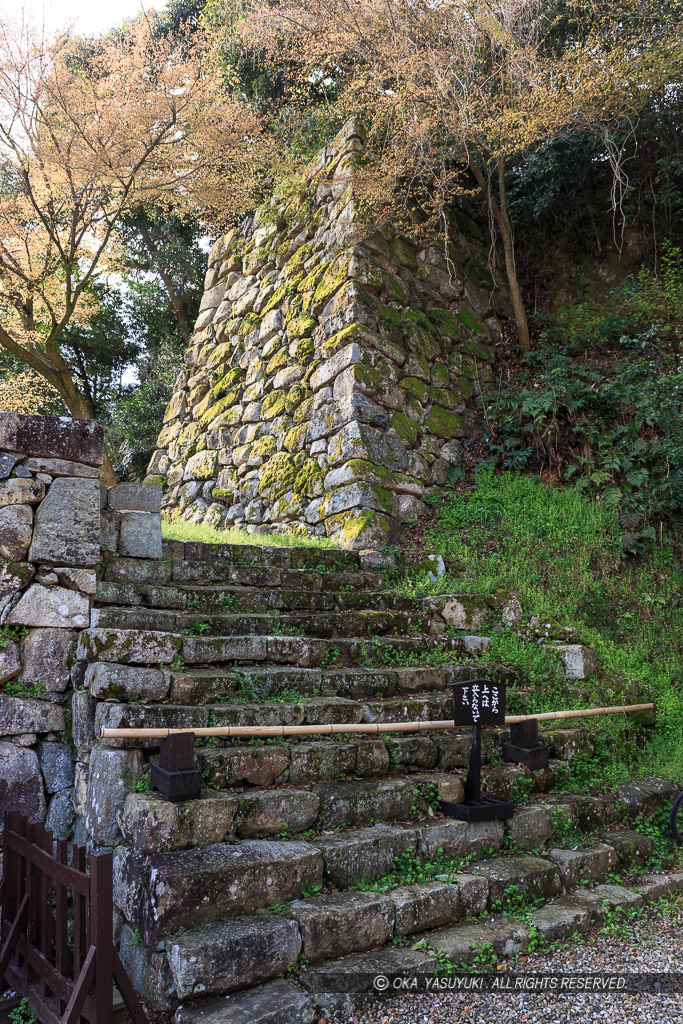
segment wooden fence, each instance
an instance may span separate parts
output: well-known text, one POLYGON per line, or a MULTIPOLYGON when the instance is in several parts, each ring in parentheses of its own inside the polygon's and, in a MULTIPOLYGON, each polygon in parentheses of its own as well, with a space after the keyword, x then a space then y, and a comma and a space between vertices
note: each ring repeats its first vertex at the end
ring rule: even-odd
POLYGON ((115 982, 136 1024, 148 1024, 145 1012, 115 950, 113 940, 112 853, 92 853, 89 873, 86 867, 86 848, 74 843, 69 865, 67 839, 54 837, 41 821, 30 821, 15 810, 5 815, 3 874, 0 890, 2 910, 0 976, 20 995, 25 997, 42 1024, 77 1024, 81 1018, 92 1024, 113 1024, 113 987, 115 982))

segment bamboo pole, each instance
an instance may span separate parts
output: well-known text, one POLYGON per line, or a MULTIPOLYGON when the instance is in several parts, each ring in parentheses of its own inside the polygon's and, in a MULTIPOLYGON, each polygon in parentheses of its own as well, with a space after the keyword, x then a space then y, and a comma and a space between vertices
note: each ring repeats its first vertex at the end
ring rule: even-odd
MULTIPOLYGON (((422 722, 356 723, 289 726, 220 726, 188 728, 102 728, 100 735, 102 739, 161 739, 176 733, 191 732, 197 737, 233 738, 238 737, 275 737, 312 735, 369 734, 396 732, 419 732, 455 728, 454 720, 437 720, 422 722)), ((616 713, 623 713, 655 709, 653 702, 633 705, 562 711, 505 717, 505 724, 513 724, 533 719, 539 722, 597 716, 616 713)))

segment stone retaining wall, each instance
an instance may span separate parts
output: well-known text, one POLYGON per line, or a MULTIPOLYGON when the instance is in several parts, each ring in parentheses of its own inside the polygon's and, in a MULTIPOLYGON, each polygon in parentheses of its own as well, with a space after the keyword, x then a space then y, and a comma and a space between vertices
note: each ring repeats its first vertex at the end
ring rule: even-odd
POLYGON ((360 222, 353 191, 353 172, 364 151, 363 133, 352 120, 318 156, 301 188, 280 191, 240 227, 219 238, 211 250, 200 313, 146 478, 164 485, 168 512, 221 528, 235 525, 262 532, 277 530, 332 537, 344 547, 375 548, 395 540, 401 523, 414 519, 424 510, 423 497, 455 478, 462 455, 462 441, 476 425, 471 403, 482 382, 489 379, 492 346, 510 309, 503 271, 490 275, 488 249, 479 226, 462 211, 454 210, 444 236, 427 245, 414 243, 386 223, 373 232, 360 222))
POLYGON ((86 840, 87 784, 90 754, 94 740, 92 699, 84 688, 86 664, 77 660, 79 632, 91 626, 96 586, 105 560, 121 555, 127 558, 157 558, 161 556, 160 486, 120 484, 107 490, 99 480, 104 451, 102 426, 94 421, 0 413, 0 831, 6 808, 16 808, 33 817, 43 819, 56 833, 86 840))

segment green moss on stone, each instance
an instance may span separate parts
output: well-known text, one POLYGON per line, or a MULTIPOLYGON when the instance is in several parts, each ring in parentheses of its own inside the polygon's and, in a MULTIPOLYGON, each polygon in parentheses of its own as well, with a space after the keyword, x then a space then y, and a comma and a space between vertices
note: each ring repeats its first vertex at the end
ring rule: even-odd
POLYGON ((301 451, 304 447, 306 442, 308 427, 308 423, 304 423, 290 429, 286 434, 284 440, 284 446, 287 451, 294 453, 301 451))
POLYGON ((214 399, 218 399, 234 388, 235 385, 241 381, 244 376, 244 371, 238 366, 227 371, 219 380, 213 388, 211 392, 214 399))
POLYGON ((204 426, 210 423, 236 403, 239 398, 241 393, 241 388, 235 388, 214 404, 202 415, 198 422, 200 426, 204 426))
POLYGON ((265 435, 259 438, 253 443, 251 451, 251 458, 266 458, 273 454, 277 447, 276 439, 271 435, 265 435))
POLYGON ((444 439, 449 439, 457 436, 462 433, 462 420, 460 416, 441 407, 434 405, 425 420, 425 427, 426 431, 444 439))
POLYGON ((271 420, 285 412, 286 392, 279 390, 270 393, 266 396, 262 404, 262 418, 265 420, 271 420))
POLYGON ((312 498, 323 493, 323 486, 324 474, 316 460, 308 457, 299 470, 295 478, 293 488, 295 495, 312 498))
POLYGON ((407 447, 412 447, 415 443, 421 432, 419 426, 411 419, 403 413, 399 411, 394 411, 391 415, 390 425, 407 447))
POLYGON ((328 358, 333 355, 342 348, 351 343, 358 335, 362 328, 360 324, 354 323, 333 335, 324 342, 322 348, 322 354, 324 358, 328 358))
POLYGON ((416 324, 429 332, 433 332, 435 327, 431 320, 423 313, 418 310, 410 309, 403 314, 405 319, 416 324))
POLYGON ((261 317, 257 314, 253 312, 249 312, 244 317, 237 331, 238 336, 244 336, 251 333, 260 327, 261 317))
POLYGON ((217 487, 212 489, 212 496, 215 500, 220 501, 227 505, 231 505, 233 503, 234 493, 226 488, 217 487))
POLYGON ((261 468, 258 487, 259 494, 267 494, 272 502, 292 488, 296 474, 296 468, 292 455, 284 452, 279 452, 272 457, 266 465, 261 468))
POLYGON ((490 351, 482 345, 473 340, 469 340, 462 344, 463 350, 471 355, 484 361, 490 361, 490 351))
POLYGON ((460 303, 458 310, 458 317, 463 325, 469 330, 479 333, 486 333, 485 327, 480 319, 466 303, 460 303))
POLYGON ((407 298, 407 293, 405 287, 400 279, 396 276, 387 272, 384 276, 384 283, 387 290, 391 296, 405 302, 407 298))
POLYGON ((306 397, 310 395, 310 390, 298 382, 288 389, 285 401, 285 409, 290 416, 294 411, 306 397))
POLYGON ((313 397, 311 396, 300 404, 295 410, 293 414, 293 419, 295 424, 301 424, 308 421, 311 415, 313 402, 313 397))
POLYGON ((430 389, 424 382, 415 377, 409 377, 402 378, 400 385, 401 389, 405 391, 407 395, 411 396, 419 401, 424 405, 428 403, 430 399, 430 389))
POLYGON ((290 276, 295 273, 303 269, 304 263, 313 255, 313 251, 310 245, 302 245, 299 248, 285 265, 283 271, 286 276, 290 276))
POLYGON ((286 325, 289 336, 293 339, 298 338, 302 338, 310 336, 317 326, 318 322, 315 318, 308 313, 303 312, 291 319, 286 325))
POLYGON ((457 337, 459 333, 459 327, 454 318, 450 310, 443 308, 432 308, 427 311, 428 316, 441 333, 446 334, 453 337, 457 337))
POLYGON ((289 356, 288 349, 283 346, 271 357, 266 366, 266 372, 269 377, 279 370, 287 365, 289 361, 289 356))
POLYGON ((418 260, 406 242, 399 238, 395 238, 392 243, 392 248, 398 261, 405 266, 412 270, 416 270, 418 266, 418 260))
POLYGON ((340 289, 348 279, 349 275, 349 265, 350 261, 348 255, 344 257, 338 257, 330 266, 326 271, 316 288, 313 298, 313 304, 317 306, 326 304, 340 289))
POLYGON ((444 387, 448 385, 449 381, 449 371, 447 366, 442 363, 437 363, 432 368, 432 382, 438 387, 444 387))

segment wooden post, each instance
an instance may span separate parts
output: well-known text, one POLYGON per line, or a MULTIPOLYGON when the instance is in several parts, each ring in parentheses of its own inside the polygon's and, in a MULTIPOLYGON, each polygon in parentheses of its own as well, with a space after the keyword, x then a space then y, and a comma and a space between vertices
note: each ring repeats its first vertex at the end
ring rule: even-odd
POLYGON ((113 881, 112 854, 108 852, 92 853, 90 865, 90 896, 91 918, 89 925, 89 945, 95 949, 94 1005, 95 1009, 94 1018, 96 1024, 113 1024, 113 973, 114 969, 112 928, 113 922, 112 887, 113 881))

